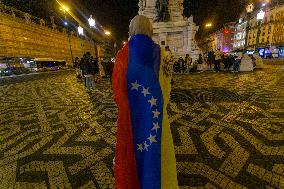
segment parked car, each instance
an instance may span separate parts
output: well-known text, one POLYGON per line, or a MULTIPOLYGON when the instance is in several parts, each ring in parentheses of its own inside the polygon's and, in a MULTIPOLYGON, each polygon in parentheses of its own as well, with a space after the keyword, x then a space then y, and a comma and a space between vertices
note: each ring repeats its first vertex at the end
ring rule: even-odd
POLYGON ((47 71, 53 71, 63 69, 66 67, 66 62, 63 60, 57 60, 49 58, 36 58, 35 57, 34 62, 32 69, 38 72, 47 71))
POLYGON ((9 69, 5 63, 0 63, 0 76, 7 76, 12 75, 12 73, 11 69, 9 69))

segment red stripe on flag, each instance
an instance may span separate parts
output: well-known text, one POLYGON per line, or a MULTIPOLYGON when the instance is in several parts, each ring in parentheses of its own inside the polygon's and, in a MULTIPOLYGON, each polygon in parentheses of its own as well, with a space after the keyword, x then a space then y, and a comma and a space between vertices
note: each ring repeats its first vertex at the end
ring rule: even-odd
POLYGON ((135 156, 134 151, 133 139, 130 112, 128 97, 127 86, 127 81, 126 76, 128 67, 129 59, 129 51, 128 44, 126 44, 121 51, 118 52, 113 72, 112 81, 112 85, 114 93, 114 98, 116 103, 118 107, 118 121, 116 138, 117 140, 116 144, 114 173, 115 177, 115 189, 140 189, 140 185, 139 182, 135 156))

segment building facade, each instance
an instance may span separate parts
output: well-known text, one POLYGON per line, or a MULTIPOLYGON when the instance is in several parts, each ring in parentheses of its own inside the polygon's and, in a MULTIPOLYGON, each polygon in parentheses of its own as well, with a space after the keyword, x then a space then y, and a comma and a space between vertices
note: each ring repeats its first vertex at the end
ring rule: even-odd
POLYGON ((229 22, 231 23, 226 23, 223 28, 215 32, 210 34, 207 38, 205 44, 202 45, 207 47, 205 51, 214 51, 218 49, 224 53, 227 53, 233 50, 233 42, 235 27, 235 23, 233 22, 229 22))
POLYGON ((245 18, 240 18, 238 23, 235 26, 235 30, 233 40, 233 50, 242 49, 244 49, 246 44, 246 35, 247 21, 244 21, 245 18))
POLYGON ((225 26, 220 30, 216 32, 216 48, 221 50, 222 52, 227 53, 231 51, 232 51, 233 47, 233 41, 234 33, 235 27, 234 29, 235 23, 233 22, 223 25, 225 26))
POLYGON ((240 18, 238 23, 236 24, 233 45, 233 50, 243 50, 258 51, 262 57, 284 57, 283 52, 282 54, 284 42, 284 4, 273 7, 263 7, 259 10, 256 10, 250 13, 248 13, 244 16, 240 18), (257 15, 261 10, 265 13, 263 19, 257 19, 257 15))

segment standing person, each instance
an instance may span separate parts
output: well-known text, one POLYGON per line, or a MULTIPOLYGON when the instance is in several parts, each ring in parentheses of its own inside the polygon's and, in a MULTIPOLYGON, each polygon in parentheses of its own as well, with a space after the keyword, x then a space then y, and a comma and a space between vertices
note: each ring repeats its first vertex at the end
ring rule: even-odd
POLYGON ((168 52, 172 57, 172 52, 169 46, 165 46, 165 50, 167 54, 168 52))
POLYGON ((233 55, 231 54, 230 53, 228 60, 229 58, 229 64, 227 68, 229 72, 229 70, 230 70, 234 62, 234 60, 235 60, 233 55))
POLYGON ((186 68, 186 72, 189 73, 190 72, 190 68, 192 65, 192 58, 188 55, 190 54, 186 54, 185 61, 186 68))
POLYGON ((100 83, 101 79, 100 70, 98 62, 98 60, 96 57, 93 62, 94 68, 94 77, 95 83, 100 83))
POLYGON ((82 59, 81 62, 82 60, 81 66, 82 76, 84 80, 85 87, 87 87, 86 77, 84 77, 88 74, 89 68, 88 70, 89 66, 88 68, 88 62, 86 61, 88 61, 86 56, 88 55, 84 54, 82 59))
POLYGON ((224 69, 225 71, 230 69, 228 68, 229 66, 229 56, 230 55, 226 54, 224 55, 223 56, 223 61, 222 61, 224 65, 224 69))
POLYGON ((81 69, 82 71, 81 65, 83 61, 82 57, 80 60, 78 56, 77 58, 76 56, 75 63, 76 77, 78 81, 81 81, 82 77, 82 72, 81 69))
POLYGON ((203 58, 202 54, 199 54, 198 63, 199 64, 203 64, 203 58))
POLYGON ((240 66, 242 59, 243 55, 242 52, 239 52, 236 57, 234 63, 233 67, 233 71, 231 72, 239 72, 240 66))
POLYGON ((106 65, 106 64, 104 59, 101 59, 101 64, 103 69, 104 75, 105 78, 107 76, 106 65))
POLYGON ((179 68, 180 70, 179 65, 179 64, 176 60, 173 66, 173 69, 175 73, 179 73, 179 68))
POLYGON ((212 67, 213 63, 215 66, 214 61, 215 61, 214 52, 213 51, 209 51, 208 54, 208 65, 211 71, 212 67))
POLYGON ((109 65, 107 66, 109 66, 108 70, 109 70, 110 79, 110 83, 112 81, 112 77, 114 66, 114 62, 113 61, 109 61, 109 65))
POLYGON ((197 69, 199 72, 199 73, 203 72, 203 58, 202 54, 199 54, 199 56, 197 62, 198 66, 197 64, 197 69))
POLYGON ((183 59, 181 56, 178 60, 178 62, 180 69, 180 73, 184 73, 185 68, 185 64, 183 59))
POLYGON ((88 52, 87 51, 85 58, 83 68, 83 72, 85 79, 85 85, 88 90, 93 89, 94 87, 93 73, 92 60, 91 54, 88 52))
POLYGON ((114 97, 118 107, 118 118, 117 139, 114 164, 115 188, 120 189, 149 189, 151 188, 174 189, 178 188, 176 165, 173 142, 167 112, 167 108, 170 98, 172 70, 173 59, 151 39, 153 32, 152 25, 149 19, 141 15, 133 17, 129 28, 130 40, 118 53, 113 73, 112 84, 114 92, 114 97))
POLYGON ((217 49, 214 54, 215 58, 215 63, 214 67, 215 65, 214 70, 217 72, 221 71, 220 70, 221 62, 222 58, 222 54, 220 50, 221 49, 217 49))
POLYGON ((80 70, 80 76, 78 76, 78 80, 81 81, 83 81, 84 80, 85 82, 84 77, 84 66, 85 58, 85 54, 84 54, 79 63, 79 66, 78 66, 80 70))
POLYGON ((95 76, 95 67, 94 60, 95 60, 93 56, 91 56, 88 62, 89 66, 89 75, 88 73, 89 81, 89 87, 90 89, 94 89, 95 88, 95 84, 94 80, 95 76))

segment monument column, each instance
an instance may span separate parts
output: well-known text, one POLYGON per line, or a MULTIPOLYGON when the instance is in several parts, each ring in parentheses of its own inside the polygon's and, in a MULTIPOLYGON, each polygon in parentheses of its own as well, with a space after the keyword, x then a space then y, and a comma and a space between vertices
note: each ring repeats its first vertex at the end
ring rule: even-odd
POLYGON ((187 33, 188 37, 187 35, 187 48, 188 46, 187 52, 188 50, 191 56, 192 53, 192 49, 193 51, 192 46, 192 36, 191 38, 192 34, 192 25, 191 25, 187 27, 188 32, 187 33))
POLYGON ((187 30, 183 32, 183 51, 189 53, 188 48, 187 50, 188 44, 188 39, 187 41, 188 35, 188 28, 187 30))

